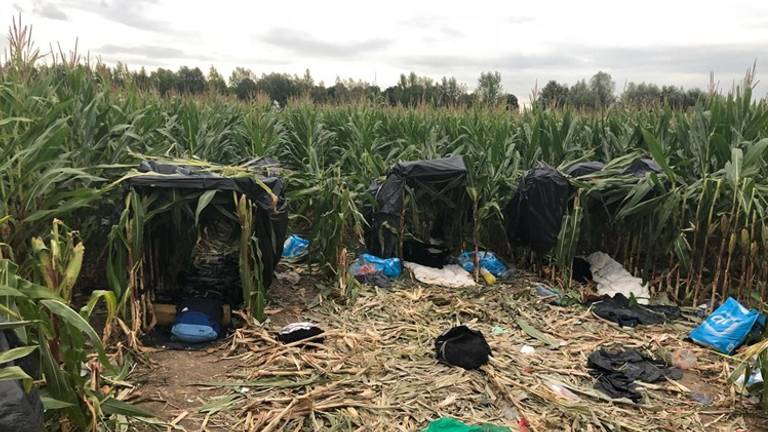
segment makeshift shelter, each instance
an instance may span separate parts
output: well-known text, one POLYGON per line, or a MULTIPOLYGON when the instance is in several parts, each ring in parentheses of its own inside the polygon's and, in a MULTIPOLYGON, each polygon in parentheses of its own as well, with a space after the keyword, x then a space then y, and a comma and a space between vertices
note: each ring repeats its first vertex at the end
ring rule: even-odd
POLYGON ((109 284, 118 296, 119 316, 131 321, 131 331, 136 334, 151 329, 157 321, 155 304, 175 303, 190 297, 214 298, 234 307, 242 305, 258 319, 262 319, 266 290, 272 280, 273 272, 281 256, 288 219, 281 178, 260 175, 259 164, 250 162, 239 166, 222 166, 196 161, 145 161, 121 179, 125 191, 124 206, 110 235, 108 269, 109 284))
POLYGON ((382 257, 402 256, 407 228, 411 228, 411 235, 422 238, 429 237, 445 239, 448 234, 460 231, 464 223, 471 215, 471 208, 466 192, 466 168, 462 156, 454 156, 440 159, 400 162, 394 165, 388 172, 384 183, 374 183, 369 191, 375 199, 375 204, 366 209, 366 217, 369 227, 366 233, 366 246, 372 254, 382 257), (422 212, 406 212, 409 206, 415 209, 421 209, 422 212))
POLYGON ((557 243, 563 218, 568 209, 568 205, 573 189, 566 177, 554 168, 545 165, 529 170, 524 174, 514 195, 503 211, 506 223, 507 234, 511 243, 521 245, 528 246, 539 254, 547 254, 557 243))

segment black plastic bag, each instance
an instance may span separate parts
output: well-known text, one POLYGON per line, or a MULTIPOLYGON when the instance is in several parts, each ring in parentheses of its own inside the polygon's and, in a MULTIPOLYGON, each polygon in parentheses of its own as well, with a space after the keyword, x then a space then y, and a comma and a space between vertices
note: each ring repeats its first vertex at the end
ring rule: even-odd
POLYGON ((680 317, 680 312, 679 308, 674 306, 652 305, 642 305, 632 302, 621 293, 617 293, 611 298, 595 303, 593 311, 596 315, 625 327, 634 327, 638 325, 648 325, 659 324, 676 319, 680 317))
POLYGON ((449 329, 438 337, 435 342, 435 350, 436 356, 439 361, 453 366, 457 366, 468 370, 477 369, 488 362, 491 351, 489 346, 481 332, 471 329, 464 325, 449 329))
POLYGON ((605 166, 602 162, 596 161, 588 161, 575 164, 566 170, 566 174, 567 174, 573 177, 578 177, 588 175, 602 170, 605 166))

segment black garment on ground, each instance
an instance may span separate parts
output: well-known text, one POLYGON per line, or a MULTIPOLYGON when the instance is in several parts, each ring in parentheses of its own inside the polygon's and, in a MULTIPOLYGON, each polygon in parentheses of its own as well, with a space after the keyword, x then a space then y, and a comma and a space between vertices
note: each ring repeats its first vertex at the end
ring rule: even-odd
POLYGON ((506 205, 503 211, 506 222, 507 233, 511 243, 530 247, 537 253, 542 255, 548 253, 557 242, 563 217, 567 209, 569 200, 572 193, 572 188, 567 178, 555 169, 548 166, 542 166, 526 172, 510 202, 506 205))
POLYGON ((613 398, 627 398, 637 403, 643 398, 636 388, 635 380, 651 383, 662 381, 666 378, 677 380, 682 378, 682 370, 676 367, 671 367, 635 349, 613 348, 600 347, 597 351, 592 352, 588 358, 587 366, 590 370, 590 374, 597 378, 594 388, 613 398))
POLYGON ((279 331, 277 337, 280 342, 287 344, 311 338, 313 343, 323 343, 325 338, 316 336, 322 335, 324 332, 320 327, 312 323, 304 322, 300 323, 296 323, 288 324, 279 331))
POLYGON ((575 164, 566 170, 566 174, 567 174, 573 177, 578 177, 583 176, 594 173, 600 171, 604 168, 604 163, 597 161, 588 161, 575 164))
POLYGON ((588 261, 581 257, 574 257, 572 265, 572 279, 578 282, 583 284, 587 283, 593 279, 593 276, 591 270, 591 266, 588 261))
POLYGON ((453 366, 457 366, 469 370, 476 369, 487 363, 491 352, 490 348, 481 332, 471 329, 464 325, 451 328, 439 336, 435 342, 435 350, 436 356, 439 361, 453 366))
POLYGON ((661 324, 665 322, 674 320, 680 317, 680 311, 678 307, 672 306, 634 304, 621 293, 617 293, 611 298, 595 303, 593 311, 596 315, 625 327, 634 327, 640 324, 645 325, 661 324))
MULTIPOLYGON (((24 389, 20 380, 2 380, 0 384, 0 431, 34 432, 43 431, 43 406, 38 391, 34 387, 28 394, 24 389)), ((39 361, 39 355, 34 352, 24 357, 4 364, 3 367, 18 366, 34 379, 40 379, 38 367, 39 361)), ((0 334, 0 353, 23 345, 13 330, 2 330, 0 334)))
POLYGON ((403 242, 403 260, 435 268, 441 268, 448 263, 450 252, 438 246, 427 244, 417 240, 410 239, 403 242))

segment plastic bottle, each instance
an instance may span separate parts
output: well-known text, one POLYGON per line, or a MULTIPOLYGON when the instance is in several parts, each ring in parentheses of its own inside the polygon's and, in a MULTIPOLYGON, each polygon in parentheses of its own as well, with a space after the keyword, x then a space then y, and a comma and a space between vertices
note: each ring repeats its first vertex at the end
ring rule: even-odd
POLYGON ((481 267, 480 272, 483 278, 488 285, 492 285, 496 283, 496 278, 490 271, 485 268, 481 267))

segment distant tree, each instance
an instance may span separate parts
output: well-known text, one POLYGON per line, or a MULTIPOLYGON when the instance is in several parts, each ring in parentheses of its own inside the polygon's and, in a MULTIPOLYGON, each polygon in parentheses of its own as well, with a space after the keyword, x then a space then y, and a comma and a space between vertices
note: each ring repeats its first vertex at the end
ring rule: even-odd
POLYGON ((161 68, 159 68, 150 74, 150 79, 154 86, 160 94, 162 96, 166 96, 170 92, 176 90, 176 74, 172 71, 161 68))
POLYGON ((639 84, 633 82, 629 82, 626 87, 620 98, 621 101, 624 105, 638 107, 662 103, 662 93, 657 85, 651 83, 649 84, 644 82, 639 84))
POLYGON ((564 84, 560 84, 553 80, 551 80, 543 87, 538 96, 537 103, 540 108, 562 108, 567 103, 569 88, 564 84))
POLYGON ((183 94, 198 94, 203 92, 207 89, 207 84, 204 75, 200 69, 196 67, 192 69, 182 65, 177 72, 176 88, 178 93, 183 94))
POLYGON ((257 85, 251 78, 246 77, 239 80, 235 87, 234 92, 238 99, 243 100, 248 100, 252 98, 257 94, 258 90, 257 85))
POLYGON ((463 94, 466 94, 466 86, 457 82, 456 78, 453 77, 449 78, 443 77, 437 87, 437 97, 436 104, 439 106, 455 106, 459 105, 463 94))
POLYGON ((229 78, 228 84, 230 88, 235 89, 241 81, 247 78, 254 82, 256 81, 255 76, 251 70, 246 68, 240 67, 235 67, 229 78))
POLYGON ((494 72, 482 72, 478 80, 478 86, 476 93, 479 102, 488 106, 492 106, 498 103, 498 101, 503 92, 503 87, 501 82, 502 78, 500 72, 496 71, 494 72))
POLYGON ((599 70, 590 80, 590 89, 595 99, 595 108, 605 108, 614 103, 615 99, 614 91, 615 89, 615 84, 610 74, 599 70))
POLYGON ((578 109, 593 109, 595 106, 595 98, 585 80, 582 79, 569 88, 567 99, 568 105, 578 109))
POLYGON ((294 76, 294 92, 298 95, 307 95, 311 96, 311 91, 314 86, 314 80, 312 77, 309 69, 306 69, 303 76, 294 76))
POLYGON ((513 94, 507 94, 504 96, 505 102, 505 106, 506 110, 511 111, 519 111, 519 107, 518 98, 513 94))
POLYGON ((324 83, 322 81, 317 85, 313 86, 310 92, 310 97, 314 103, 323 104, 329 102, 328 91, 325 87, 324 83))
POLYGON ((139 71, 133 75, 133 81, 135 86, 142 91, 146 91, 150 89, 151 85, 151 80, 144 67, 142 67, 139 71))
POLYGON ((207 80, 208 89, 213 92, 220 94, 227 94, 227 85, 222 75, 218 72, 214 66, 211 66, 208 73, 207 80))
POLYGON ((288 74, 274 73, 262 75, 256 84, 258 91, 262 92, 268 95, 272 101, 277 101, 282 107, 286 104, 289 98, 296 95, 296 87, 293 79, 288 74))

